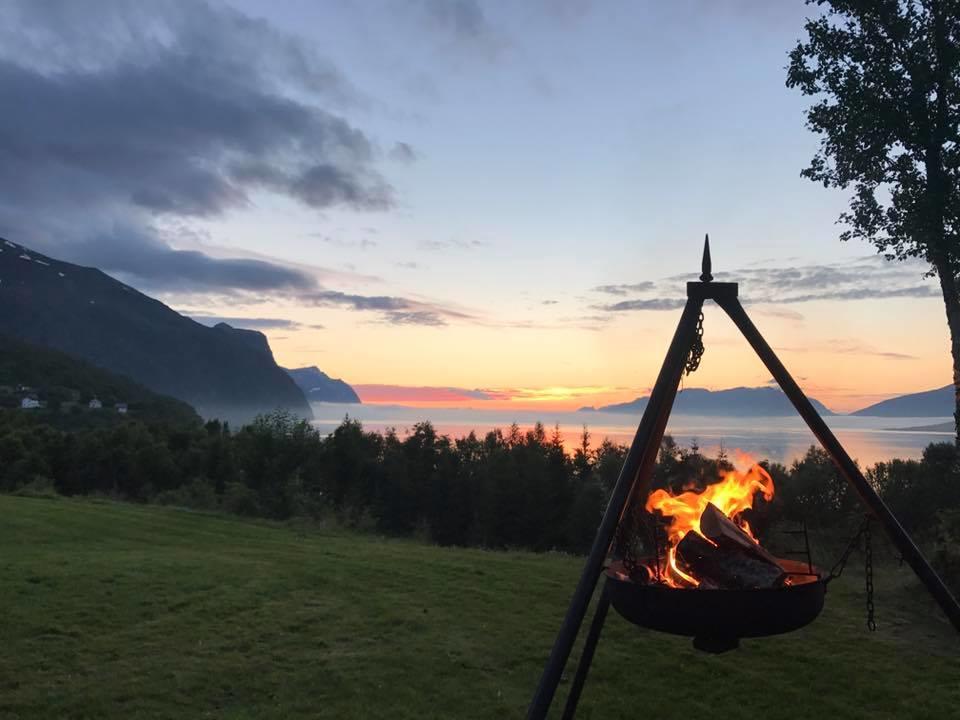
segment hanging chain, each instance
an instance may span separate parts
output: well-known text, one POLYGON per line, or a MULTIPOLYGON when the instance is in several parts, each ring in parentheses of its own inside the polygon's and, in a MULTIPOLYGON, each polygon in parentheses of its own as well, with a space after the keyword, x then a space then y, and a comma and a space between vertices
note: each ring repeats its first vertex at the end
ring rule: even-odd
POLYGON ((851 539, 838 560, 831 569, 827 578, 828 582, 841 576, 848 560, 853 550, 859 546, 859 542, 861 538, 867 530, 870 518, 866 515, 863 521, 857 532, 851 539))
POLYGON ((851 539, 838 560, 831 569, 825 582, 829 582, 840 577, 853 550, 859 547, 861 538, 864 540, 865 585, 866 596, 867 626, 870 631, 876 631, 874 596, 873 559, 871 529, 871 517, 865 514, 864 519, 855 535, 851 539))
POLYGON ((870 520, 869 515, 866 520, 864 535, 865 549, 864 547, 865 565, 865 587, 866 595, 867 627, 871 632, 876 630, 874 599, 873 564, 873 558, 870 520))
POLYGON ((696 334, 691 346, 685 365, 685 374, 689 375, 697 370, 699 366, 705 350, 703 342, 703 330, 704 315, 701 310, 698 320, 696 330, 696 334))

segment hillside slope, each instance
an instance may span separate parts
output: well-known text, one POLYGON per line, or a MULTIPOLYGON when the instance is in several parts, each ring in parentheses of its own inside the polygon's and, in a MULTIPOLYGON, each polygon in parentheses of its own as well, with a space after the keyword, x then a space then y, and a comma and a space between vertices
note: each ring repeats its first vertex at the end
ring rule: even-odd
POLYGON ((0 336, 0 401, 0 405, 17 407, 21 396, 28 395, 43 401, 47 407, 29 413, 53 417, 58 413, 70 414, 69 408, 76 407, 78 417, 66 424, 75 425, 86 417, 116 418, 116 403, 123 403, 128 407, 128 419, 161 420, 184 424, 199 422, 199 417, 189 405, 182 401, 153 392, 131 380, 56 350, 29 344, 9 337, 0 336), (100 400, 105 407, 97 414, 84 412, 84 406, 93 398, 100 400), (29 391, 18 391, 19 386, 29 386, 29 391))
POLYGON ((894 397, 869 406, 852 413, 857 416, 898 417, 952 417, 954 410, 954 385, 948 385, 937 389, 894 397))
POLYGON ((347 403, 361 403, 360 399, 352 387, 341 379, 332 378, 314 366, 285 370, 302 390, 309 401, 316 402, 347 403))
MULTIPOLYGON (((738 387, 724 390, 715 391, 699 388, 687 388, 678 393, 673 408, 673 413, 706 416, 767 417, 795 415, 797 411, 779 387, 738 387)), ((643 412, 650 397, 645 396, 632 401, 595 408, 589 407, 580 409, 587 411, 633 414, 643 412)), ((808 398, 821 415, 830 415, 835 414, 815 398, 808 398)))
MULTIPOLYGON (((0 496, 0 546, 18 549, 5 555, 0 597, 4 610, 4 641, 0 648, 0 714, 25 720, 56 718, 388 718, 394 720, 522 718, 583 565, 582 558, 560 554, 507 553, 447 548, 340 532, 283 527, 155 507, 0 496)), ((878 566, 878 632, 865 631, 861 576, 849 572, 831 585, 822 617, 802 631, 774 638, 744 640, 740 650, 716 656, 694 652, 689 639, 639 630, 610 612, 577 717, 617 719, 641 716, 657 718, 806 718, 812 708, 832 720, 950 718, 960 703, 960 661, 953 631, 910 582, 910 573, 878 566), (651 692, 650 678, 683 678, 698 677, 696 693, 651 692)), ((561 708, 567 687, 562 684, 556 704, 561 708)))
POLYGON ((301 390, 275 362, 262 334, 251 331, 238 331, 227 327, 209 328, 183 316, 159 302, 93 268, 86 268, 49 258, 5 240, 0 240, 0 333, 59 350, 128 377, 157 392, 187 401, 204 417, 220 416, 236 421, 250 418, 257 413, 282 407, 308 418, 313 416, 301 390))

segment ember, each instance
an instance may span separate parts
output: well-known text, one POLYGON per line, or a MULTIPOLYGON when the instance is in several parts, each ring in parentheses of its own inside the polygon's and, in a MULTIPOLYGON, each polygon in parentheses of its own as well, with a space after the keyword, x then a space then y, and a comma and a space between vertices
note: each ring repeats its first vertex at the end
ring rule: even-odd
POLYGON ((764 588, 784 584, 785 575, 778 561, 758 543, 742 513, 753 506, 754 499, 759 492, 768 502, 774 495, 774 486, 771 477, 759 464, 752 463, 746 472, 730 471, 725 473, 720 481, 709 485, 700 492, 689 490, 673 496, 668 490, 658 490, 650 494, 645 507, 648 512, 658 512, 668 520, 666 552, 657 561, 661 566, 650 574, 664 584, 679 588, 764 588))

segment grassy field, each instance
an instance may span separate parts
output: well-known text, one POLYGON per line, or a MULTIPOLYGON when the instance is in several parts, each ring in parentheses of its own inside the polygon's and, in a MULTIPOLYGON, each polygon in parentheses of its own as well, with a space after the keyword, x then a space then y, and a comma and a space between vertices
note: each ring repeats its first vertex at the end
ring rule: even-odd
MULTIPOLYGON (((0 718, 521 718, 581 567, 579 558, 438 548, 409 542, 261 524, 176 510, 79 501, 0 497, 0 718)), ((810 718, 955 718, 960 706, 960 641, 906 576, 890 570, 877 579, 880 632, 870 635, 864 629, 860 577, 854 572, 832 587, 823 616, 809 628, 788 636, 744 642, 740 651, 714 657, 693 651, 688 640, 638 630, 611 613, 581 705, 581 718, 810 718)))

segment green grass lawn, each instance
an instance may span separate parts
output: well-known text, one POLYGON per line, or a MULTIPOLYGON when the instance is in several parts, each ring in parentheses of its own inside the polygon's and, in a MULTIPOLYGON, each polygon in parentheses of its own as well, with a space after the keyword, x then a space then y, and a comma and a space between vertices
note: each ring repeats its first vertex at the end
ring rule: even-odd
MULTIPOLYGON (((178 510, 80 501, 0 497, 0 718, 467 718, 522 717, 583 562, 577 557, 437 548, 412 542, 260 524, 178 510)), ((860 575, 850 569, 839 585, 832 584, 823 616, 806 630, 778 638, 744 641, 740 650, 716 657, 693 651, 689 640, 638 630, 611 612, 581 704, 581 718, 950 718, 960 714, 960 640, 904 572, 885 571, 877 580, 880 632, 869 634, 864 630, 860 575)))

